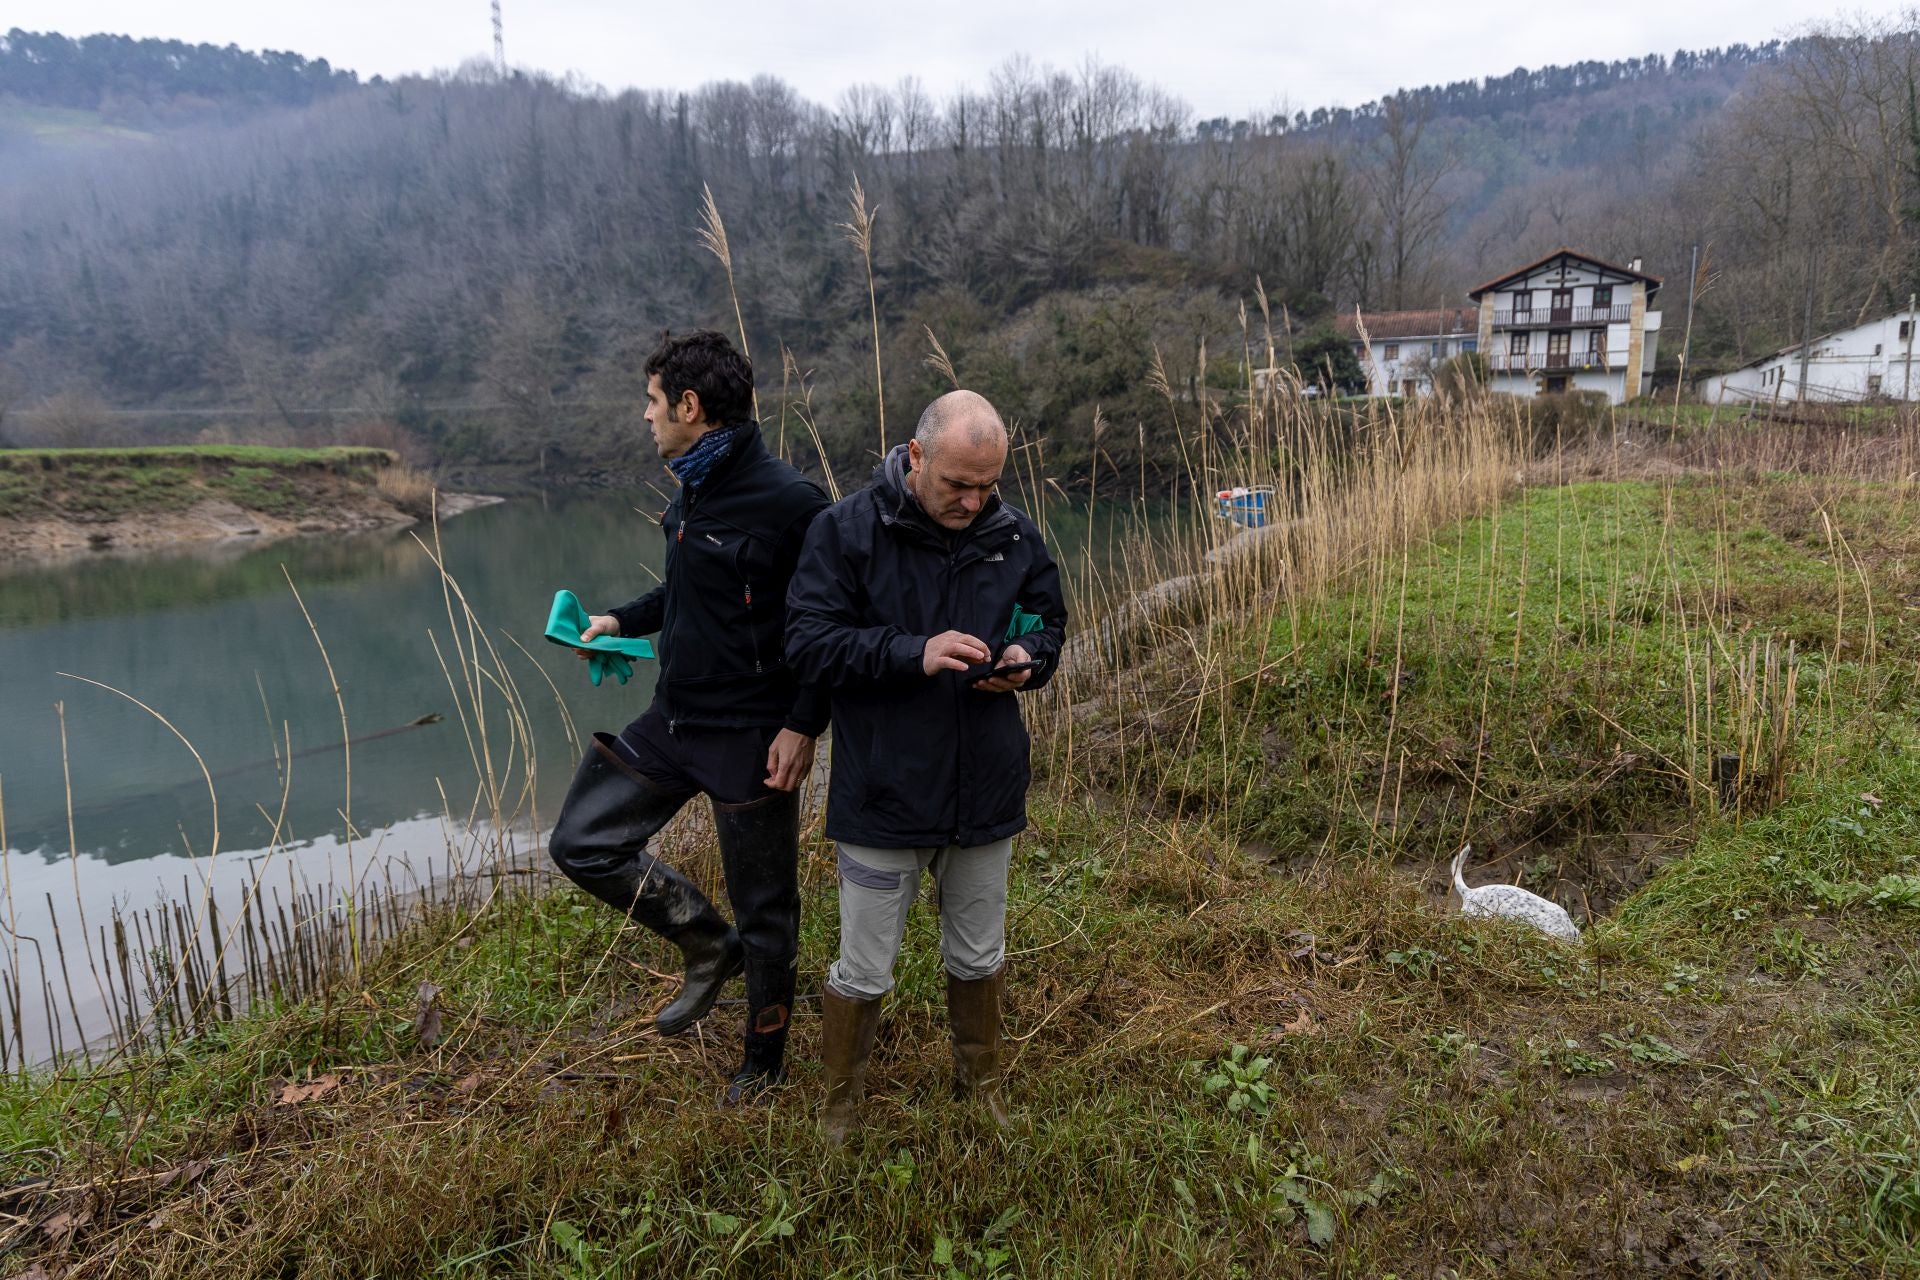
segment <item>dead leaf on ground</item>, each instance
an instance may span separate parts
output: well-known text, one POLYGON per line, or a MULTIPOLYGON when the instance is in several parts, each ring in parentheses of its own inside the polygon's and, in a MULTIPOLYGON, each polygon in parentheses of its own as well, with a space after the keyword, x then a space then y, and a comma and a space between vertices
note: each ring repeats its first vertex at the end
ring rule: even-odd
POLYGON ((203 1160, 192 1161, 162 1172, 155 1177, 153 1185, 157 1188, 163 1188, 176 1183, 190 1183, 202 1178, 212 1166, 212 1160, 203 1160))
POLYGON ((10 1277, 9 1280, 54 1280, 51 1275, 42 1264, 36 1263, 23 1272, 18 1273, 10 1277))
POLYGON ((1308 1010, 1303 1006, 1295 1018, 1283 1025, 1280 1029, 1283 1034, 1313 1034, 1317 1029, 1308 1010))
POLYGON ((327 1073, 307 1083, 289 1082, 282 1086, 276 1099, 279 1104, 286 1105, 300 1104, 324 1097, 338 1087, 340 1080, 338 1073, 327 1073))
POLYGON ((91 1221, 94 1213, 89 1209, 83 1208, 77 1211, 62 1211, 45 1220, 41 1225, 41 1230, 49 1240, 59 1240, 91 1221))
POLYGON ((437 998, 443 988, 423 980, 417 989, 417 1002, 414 1032, 418 1044, 423 1048, 430 1048, 439 1042, 443 1032, 441 1012, 437 1004, 437 998))
POLYGON ((476 1090, 482 1081, 482 1075, 478 1072, 474 1072, 455 1082, 451 1087, 451 1091, 457 1094, 469 1094, 476 1090))

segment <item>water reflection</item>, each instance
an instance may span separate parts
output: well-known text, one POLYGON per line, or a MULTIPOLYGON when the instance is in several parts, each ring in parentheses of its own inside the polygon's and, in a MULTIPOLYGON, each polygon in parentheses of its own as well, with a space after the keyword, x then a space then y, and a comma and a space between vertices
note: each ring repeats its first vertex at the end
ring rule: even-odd
MULTIPOLYGON (((74 845, 110 862, 207 852, 213 827, 199 765, 170 730, 129 701, 59 675, 65 671, 123 689, 172 721, 214 774, 227 847, 259 847, 282 811, 283 768, 291 768, 282 835, 296 841, 345 832, 347 754, 339 744, 352 738, 351 818, 361 832, 441 808, 441 792, 458 809, 469 803, 477 775, 448 680, 463 682, 457 650, 482 638, 452 633, 438 576, 418 540, 406 536, 302 540, 258 548, 236 558, 222 550, 29 571, 0 579, 1 770, 10 848, 47 857, 68 852, 67 779, 72 781, 74 845), (348 725, 341 718, 315 630, 340 683, 348 725), (311 629, 287 583, 290 576, 312 616, 311 629)), ((636 714, 650 695, 652 669, 644 666, 625 688, 593 689, 573 656, 539 638, 553 590, 567 585, 589 600, 624 600, 656 579, 662 548, 654 525, 631 498, 592 497, 504 504, 449 521, 440 534, 445 562, 514 675, 527 705, 537 756, 564 766, 540 770, 543 801, 565 782, 570 751, 559 703, 591 725, 636 714)))

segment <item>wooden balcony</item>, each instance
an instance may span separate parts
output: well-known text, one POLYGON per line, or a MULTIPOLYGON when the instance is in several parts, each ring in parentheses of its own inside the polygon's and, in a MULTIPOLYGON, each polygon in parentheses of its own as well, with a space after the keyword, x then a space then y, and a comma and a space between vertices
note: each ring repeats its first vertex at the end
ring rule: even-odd
POLYGON ((1496 354, 1490 357, 1490 367, 1494 372, 1511 373, 1529 373, 1537 371, 1555 372, 1589 370, 1607 370, 1622 366, 1609 361, 1607 352, 1599 349, 1573 352, 1557 353, 1496 354))
POLYGON ((1512 310, 1496 310, 1493 314, 1493 326, 1498 329, 1532 328, 1556 326, 1586 326, 1624 322, 1630 319, 1631 303, 1617 303, 1610 306, 1589 306, 1533 309, 1528 311, 1512 310))

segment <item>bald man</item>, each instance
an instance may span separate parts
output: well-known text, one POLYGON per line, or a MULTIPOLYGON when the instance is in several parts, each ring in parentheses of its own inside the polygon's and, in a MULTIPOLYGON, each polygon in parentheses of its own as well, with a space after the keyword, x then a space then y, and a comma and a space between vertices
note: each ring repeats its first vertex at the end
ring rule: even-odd
POLYGON ((799 679, 832 687, 834 733, 826 831, 838 843, 840 948, 823 990, 823 1059, 828 1088, 821 1130, 831 1144, 844 1142, 853 1125, 878 1022, 921 874, 931 869, 938 887, 957 1096, 976 1098, 997 1125, 1008 1122, 1001 1093, 1001 1005, 1007 884, 1012 837, 1026 826, 1029 745, 1016 695, 1043 687, 1055 669, 1067 621, 1058 571, 1032 520, 996 495, 1009 450, 1005 428, 990 402, 975 393, 956 390, 927 406, 912 441, 889 452, 867 488, 827 509, 810 528, 788 592, 787 659, 799 679))

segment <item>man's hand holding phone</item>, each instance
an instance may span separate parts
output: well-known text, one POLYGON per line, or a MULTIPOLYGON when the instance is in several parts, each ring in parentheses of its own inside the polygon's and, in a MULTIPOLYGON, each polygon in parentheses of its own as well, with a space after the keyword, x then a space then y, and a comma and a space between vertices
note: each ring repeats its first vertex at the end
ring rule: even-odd
POLYGON ((993 693, 1016 691, 1030 680, 1033 672, 1042 664, 1018 644, 1009 644, 1003 652, 997 663, 971 684, 976 690, 993 693))
POLYGON ((991 661, 991 653, 987 645, 975 637, 956 631, 947 631, 929 638, 924 647, 922 662, 924 674, 933 676, 944 670, 965 671, 974 665, 991 661))

